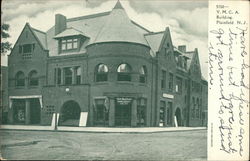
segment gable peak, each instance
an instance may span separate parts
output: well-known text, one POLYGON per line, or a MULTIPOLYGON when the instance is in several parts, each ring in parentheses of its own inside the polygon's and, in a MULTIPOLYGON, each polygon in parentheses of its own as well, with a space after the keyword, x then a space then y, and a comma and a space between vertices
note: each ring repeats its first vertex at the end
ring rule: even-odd
POLYGON ((118 0, 116 4, 113 9, 124 9, 121 4, 119 0, 118 0))

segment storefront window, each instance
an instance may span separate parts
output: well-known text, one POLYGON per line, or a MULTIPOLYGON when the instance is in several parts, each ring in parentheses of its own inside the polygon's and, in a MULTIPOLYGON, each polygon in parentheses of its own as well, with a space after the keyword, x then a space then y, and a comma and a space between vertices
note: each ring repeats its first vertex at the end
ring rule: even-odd
POLYGON ((145 126, 146 122, 146 99, 142 98, 140 99, 138 99, 137 104, 137 126, 145 126))
POLYGON ((168 102, 167 113, 167 117, 168 115, 167 119, 167 123, 168 125, 172 125, 172 114, 173 108, 172 110, 173 106, 172 108, 172 102, 168 102))
POLYGON ((165 101, 161 101, 160 104, 160 122, 159 120, 160 126, 164 126, 165 124, 165 118, 166 110, 165 112, 166 106, 166 102, 165 101))
POLYGON ((95 99, 95 125, 98 126, 108 126, 109 114, 109 112, 106 106, 106 99, 104 98, 100 98, 102 99, 95 99))

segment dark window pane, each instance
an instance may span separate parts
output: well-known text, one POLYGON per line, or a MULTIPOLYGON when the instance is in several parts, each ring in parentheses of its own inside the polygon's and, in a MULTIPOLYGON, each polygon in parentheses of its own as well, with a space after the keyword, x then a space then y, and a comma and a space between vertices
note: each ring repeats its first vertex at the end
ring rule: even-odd
POLYGON ((145 75, 141 75, 139 80, 141 84, 142 83, 146 83, 146 79, 145 75))
POLYGON ((162 75, 161 82, 161 86, 162 90, 164 88, 166 88, 166 71, 162 70, 162 74, 161 77, 162 75))
POLYGON ((79 84, 77 85, 81 84, 81 76, 77 75, 79 76, 76 76, 76 84, 79 84))
POLYGON ((77 67, 76 70, 76 84, 81 84, 81 67, 77 67))
POLYGON ((61 84, 61 69, 59 68, 57 68, 57 84, 61 84))
POLYGON ((173 74, 171 73, 169 73, 169 91, 173 91, 173 74))
POLYGON ((27 45, 23 45, 23 53, 28 53, 32 52, 32 44, 25 44, 27 45))
POLYGON ((107 73, 98 73, 96 76, 96 82, 100 82, 107 81, 107 75, 108 77, 107 73))
POLYGON ((20 86, 18 87, 22 86, 25 86, 25 77, 23 72, 18 72, 16 75, 16 86, 20 86))
POLYGON ((72 83, 72 77, 73 73, 72 68, 65 68, 64 73, 65 71, 65 85, 71 85, 72 83))
POLYGON ((118 73, 118 81, 131 81, 131 75, 130 74, 122 73, 118 73))
POLYGON ((32 86, 36 86, 40 83, 39 82, 37 75, 37 72, 36 71, 32 71, 31 73, 30 71, 29 78, 29 85, 32 86))
POLYGON ((120 81, 131 81, 131 71, 132 71, 131 67, 127 64, 121 64, 118 68, 117 70, 118 74, 117 80, 120 81))

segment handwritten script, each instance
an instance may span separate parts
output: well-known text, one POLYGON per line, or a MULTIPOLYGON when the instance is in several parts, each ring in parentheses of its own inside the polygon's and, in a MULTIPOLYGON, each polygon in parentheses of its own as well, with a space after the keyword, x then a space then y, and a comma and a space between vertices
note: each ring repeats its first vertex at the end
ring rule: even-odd
POLYGON ((249 25, 244 21, 234 20, 234 17, 238 17, 241 11, 231 9, 229 10, 230 7, 222 5, 216 5, 216 12, 219 16, 219 20, 216 20, 216 24, 209 31, 209 44, 208 48, 209 54, 209 88, 213 93, 213 95, 209 101, 213 100, 215 102, 214 113, 217 123, 213 125, 217 132, 214 137, 218 137, 218 150, 229 155, 236 155, 242 157, 249 149, 245 148, 249 137, 245 135, 248 129, 249 121, 248 123, 249 109, 249 52, 248 48, 249 44, 248 40, 249 38, 249 25), (224 25, 228 22, 226 26, 224 25), (222 23, 222 21, 226 22, 222 23))

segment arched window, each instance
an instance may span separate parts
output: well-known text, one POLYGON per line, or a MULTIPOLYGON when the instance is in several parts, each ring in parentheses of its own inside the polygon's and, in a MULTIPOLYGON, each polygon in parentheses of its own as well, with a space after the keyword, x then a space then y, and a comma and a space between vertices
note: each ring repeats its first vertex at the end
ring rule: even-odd
POLYGON ((19 87, 25 86, 25 76, 23 72, 19 71, 18 73, 17 71, 16 78, 16 86, 19 87))
POLYGON ((119 65, 119 66, 117 70, 118 74, 117 80, 120 81, 131 81, 131 74, 132 70, 130 66, 127 64, 123 64, 119 65))
POLYGON ((108 79, 108 67, 104 64, 101 64, 97 65, 95 73, 95 78, 96 82, 101 82, 109 80, 108 79))
POLYGON ((34 70, 30 72, 29 75, 29 86, 38 86, 39 82, 38 75, 37 77, 37 72, 34 70))
POLYGON ((146 66, 142 66, 139 71, 140 75, 139 78, 139 82, 142 83, 146 83, 146 81, 147 71, 146 66))

